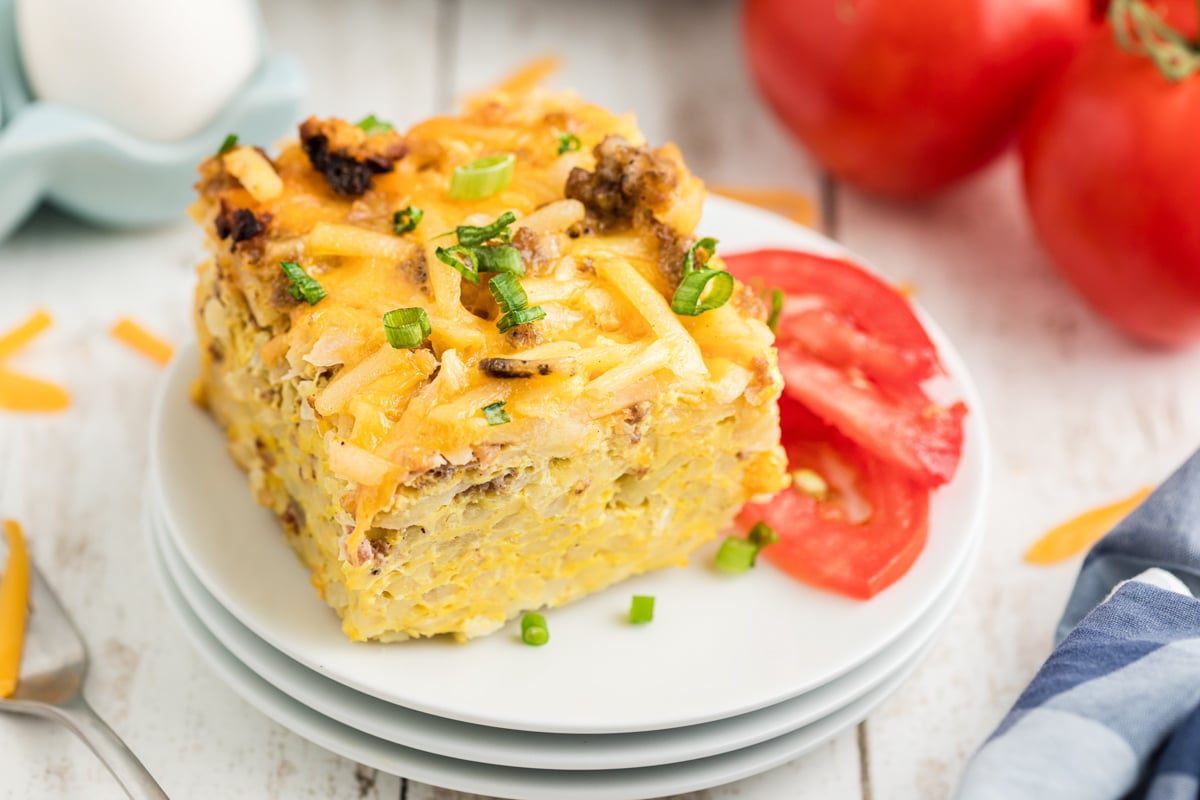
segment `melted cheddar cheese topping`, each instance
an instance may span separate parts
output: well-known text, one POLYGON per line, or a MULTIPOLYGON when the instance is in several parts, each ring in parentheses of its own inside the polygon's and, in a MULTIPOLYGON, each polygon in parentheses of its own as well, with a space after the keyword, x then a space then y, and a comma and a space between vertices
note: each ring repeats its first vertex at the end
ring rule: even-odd
POLYGON ((730 303, 696 317, 677 316, 670 307, 683 251, 692 243, 704 200, 703 183, 688 172, 675 146, 647 149, 631 116, 619 116, 570 96, 518 84, 473 101, 463 116, 428 119, 405 133, 369 135, 337 120, 304 124, 323 131, 325 146, 370 167, 376 152, 404 153, 370 176, 368 188, 359 194, 340 192, 302 141, 287 144, 272 161, 245 147, 204 163, 197 217, 216 229, 215 266, 256 302, 253 314, 270 334, 257 356, 274 372, 311 379, 307 404, 325 438, 332 469, 362 486, 357 515, 364 520, 384 506, 397 486, 434 467, 477 460, 482 448, 585 435, 589 423, 649 398, 671 395, 724 404, 744 395, 754 405, 770 403, 779 391, 763 303, 741 285, 730 303), (458 225, 485 225, 513 211, 513 243, 521 252, 526 274, 519 280, 531 304, 543 307, 546 318, 502 333, 496 325, 500 312, 484 281, 476 286, 436 257, 435 250, 454 244, 458 225), (512 178, 502 190, 483 199, 461 200, 449 194, 454 168, 500 153, 516 157, 512 178), (427 311, 433 334, 420 349, 390 347, 381 320, 387 310, 417 306, 427 311), (312 306, 289 296, 280 261, 297 261, 327 294, 312 306), (620 175, 583 200, 568 195, 572 180, 605 179, 609 149, 630 160, 620 175), (637 168, 664 189, 650 199, 617 195, 638 179, 637 168), (424 213, 415 231, 394 233, 392 214, 411 205, 424 213), (501 401, 512 422, 490 426, 481 408, 501 401), (559 153, 560 133, 579 137, 578 151, 559 153))

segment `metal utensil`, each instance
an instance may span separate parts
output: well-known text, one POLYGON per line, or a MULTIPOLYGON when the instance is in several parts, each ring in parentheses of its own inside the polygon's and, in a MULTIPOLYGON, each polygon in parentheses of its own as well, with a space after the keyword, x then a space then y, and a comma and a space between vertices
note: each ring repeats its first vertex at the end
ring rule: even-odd
POLYGON ((81 636, 39 572, 32 567, 29 619, 21 667, 21 675, 14 697, 0 701, 0 710, 43 717, 63 723, 81 737, 106 766, 133 800, 167 800, 167 796, 149 772, 116 734, 86 702, 82 694, 82 684, 88 665, 87 652, 81 636))

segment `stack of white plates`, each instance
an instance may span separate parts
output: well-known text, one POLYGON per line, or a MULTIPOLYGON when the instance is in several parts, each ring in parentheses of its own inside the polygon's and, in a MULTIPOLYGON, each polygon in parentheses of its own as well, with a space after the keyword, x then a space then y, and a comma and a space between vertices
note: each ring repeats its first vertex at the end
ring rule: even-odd
MULTIPOLYGON (((188 398, 197 359, 194 349, 179 353, 155 411, 146 523, 163 593, 201 657, 244 699, 287 728, 339 754, 385 771, 457 790, 511 798, 645 798, 684 792, 733 781, 775 767, 817 746, 864 718, 917 667, 966 584, 978 542, 988 458, 981 409, 960 361, 938 330, 929 324, 950 374, 948 389, 969 404, 963 461, 953 482, 934 493, 927 548, 907 575, 872 601, 858 602, 801 585, 767 564, 733 578, 711 570, 712 548, 697 553, 690 567, 645 575, 546 614, 552 639, 542 648, 521 644, 518 625, 464 645, 438 640, 381 645, 349 642, 335 614, 318 598, 273 515, 254 504, 243 475, 231 462, 218 429, 188 398), (634 627, 624 620, 633 593, 657 597, 654 622, 634 627)), ((837 253, 834 244, 772 216, 726 202, 709 202, 705 223, 729 250, 771 245, 837 253)))

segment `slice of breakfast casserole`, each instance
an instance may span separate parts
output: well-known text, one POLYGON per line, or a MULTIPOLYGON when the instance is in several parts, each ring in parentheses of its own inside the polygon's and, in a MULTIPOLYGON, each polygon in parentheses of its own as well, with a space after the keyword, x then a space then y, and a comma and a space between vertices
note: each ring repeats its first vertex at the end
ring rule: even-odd
POLYGON ((472 102, 463 117, 428 119, 403 135, 371 117, 358 124, 311 118, 274 159, 257 148, 233 145, 202 164, 195 216, 208 232, 211 258, 200 267, 195 309, 202 359, 202 394, 262 504, 274 509, 323 598, 339 613, 350 638, 390 640, 449 633, 461 639, 487 634, 525 610, 556 606, 647 570, 686 563, 689 553, 728 525, 747 499, 774 492, 786 483, 776 400, 781 388, 764 301, 724 273, 713 241, 694 239, 705 191, 672 146, 648 149, 631 119, 542 89, 502 90, 472 102))

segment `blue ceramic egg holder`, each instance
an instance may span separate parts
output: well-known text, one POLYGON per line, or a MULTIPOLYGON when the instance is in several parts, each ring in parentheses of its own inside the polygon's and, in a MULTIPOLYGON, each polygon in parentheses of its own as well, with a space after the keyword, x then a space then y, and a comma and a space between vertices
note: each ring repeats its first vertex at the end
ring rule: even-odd
POLYGON ((305 89, 304 73, 296 59, 284 54, 267 54, 247 84, 207 127, 185 140, 165 143, 140 139, 95 116, 34 98, 25 80, 18 49, 13 0, 0 0, 0 241, 7 237, 43 200, 94 224, 123 227, 152 225, 178 220, 193 199, 199 161, 217 150, 228 133, 237 133, 243 142, 273 142, 298 120, 305 89))

